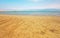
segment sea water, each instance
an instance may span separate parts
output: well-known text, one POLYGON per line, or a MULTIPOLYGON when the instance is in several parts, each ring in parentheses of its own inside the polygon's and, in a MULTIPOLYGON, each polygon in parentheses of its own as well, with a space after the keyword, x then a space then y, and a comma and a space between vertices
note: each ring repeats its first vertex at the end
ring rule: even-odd
POLYGON ((38 11, 0 11, 0 14, 4 14, 13 15, 53 15, 60 16, 60 12, 56 11, 52 11, 48 12, 49 11, 46 12, 42 11, 44 12, 38 11))

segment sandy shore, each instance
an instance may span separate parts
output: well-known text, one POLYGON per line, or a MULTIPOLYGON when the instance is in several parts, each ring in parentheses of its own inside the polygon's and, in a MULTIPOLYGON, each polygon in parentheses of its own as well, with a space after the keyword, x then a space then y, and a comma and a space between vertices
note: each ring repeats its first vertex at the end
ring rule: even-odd
POLYGON ((24 16, 10 15, 0 15, 0 38, 60 38, 60 16, 24 16))

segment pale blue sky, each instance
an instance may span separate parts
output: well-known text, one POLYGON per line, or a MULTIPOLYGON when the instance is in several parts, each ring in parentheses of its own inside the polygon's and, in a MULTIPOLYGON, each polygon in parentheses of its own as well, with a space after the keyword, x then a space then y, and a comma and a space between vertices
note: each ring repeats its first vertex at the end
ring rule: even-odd
POLYGON ((50 9, 48 8, 60 9, 60 2, 59 4, 60 0, 0 0, 0 10, 22 10, 35 9, 50 9))

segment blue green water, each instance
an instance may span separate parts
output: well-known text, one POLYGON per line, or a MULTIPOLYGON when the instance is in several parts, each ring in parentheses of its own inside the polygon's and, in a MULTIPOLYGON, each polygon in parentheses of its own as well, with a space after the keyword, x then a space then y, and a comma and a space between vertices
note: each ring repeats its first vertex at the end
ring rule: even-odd
POLYGON ((60 16, 60 12, 56 11, 52 12, 45 12, 33 11, 1 11, 0 14, 4 14, 15 15, 56 15, 60 16))

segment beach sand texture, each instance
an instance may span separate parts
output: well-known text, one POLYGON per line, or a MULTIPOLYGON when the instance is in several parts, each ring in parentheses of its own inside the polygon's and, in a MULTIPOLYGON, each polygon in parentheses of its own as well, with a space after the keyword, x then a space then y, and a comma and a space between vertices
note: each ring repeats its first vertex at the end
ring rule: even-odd
POLYGON ((22 16, 12 15, 0 15, 0 38, 60 38, 60 16, 26 16, 20 15, 22 16))

